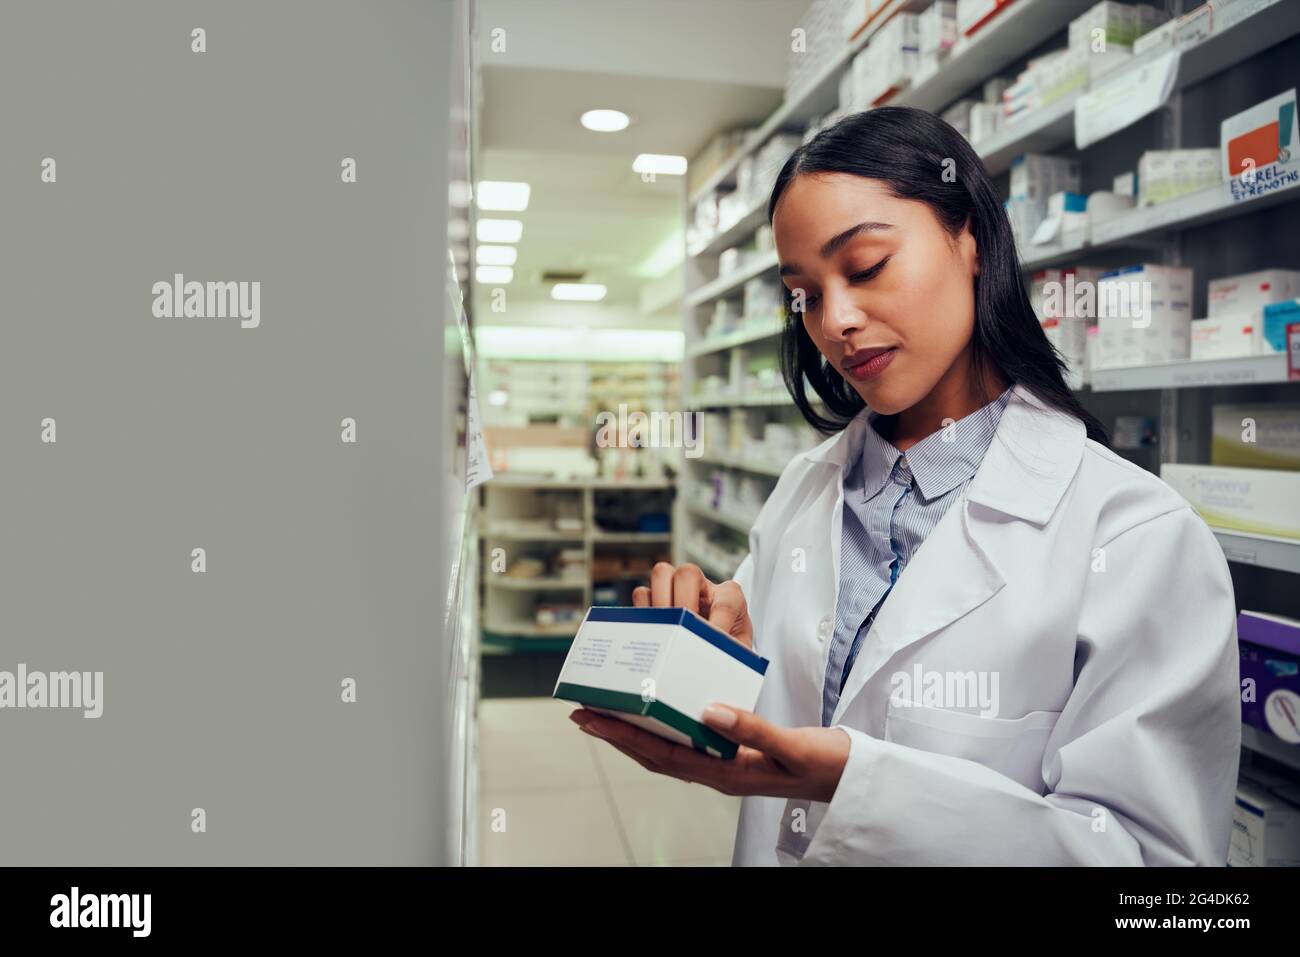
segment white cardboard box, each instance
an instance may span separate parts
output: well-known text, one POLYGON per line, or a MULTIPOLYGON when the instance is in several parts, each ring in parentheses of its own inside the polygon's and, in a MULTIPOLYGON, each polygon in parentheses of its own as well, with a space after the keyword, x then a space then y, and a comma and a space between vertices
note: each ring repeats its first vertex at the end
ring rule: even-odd
POLYGON ((1162 479, 1184 497, 1211 527, 1254 534, 1300 540, 1300 472, 1275 469, 1250 469, 1163 462, 1160 474, 1162 479))
POLYGON ((1200 360, 1230 358, 1254 355, 1264 351, 1263 340, 1262 318, 1259 313, 1228 315, 1192 320, 1190 338, 1190 358, 1195 361, 1200 360))
POLYGON ((1256 318, 1262 321, 1262 311, 1264 306, 1300 296, 1300 272, 1280 269, 1268 269, 1246 274, 1223 277, 1211 280, 1208 286, 1208 302, 1207 315, 1212 318, 1223 315, 1254 313, 1256 318))
POLYGON ((1111 368, 1190 359, 1193 275, 1192 269, 1145 264, 1104 272, 1097 284, 1096 314, 1098 318, 1098 368, 1111 368))
POLYGON ((553 696, 625 720, 661 737, 725 759, 734 757, 737 746, 701 722, 704 709, 716 702, 751 711, 756 705, 768 661, 686 609, 674 608, 591 607, 567 654, 553 696))
POLYGON ((1227 864, 1232 867, 1253 866, 1300 866, 1300 808, 1248 780, 1240 779, 1237 787, 1229 852, 1227 864))

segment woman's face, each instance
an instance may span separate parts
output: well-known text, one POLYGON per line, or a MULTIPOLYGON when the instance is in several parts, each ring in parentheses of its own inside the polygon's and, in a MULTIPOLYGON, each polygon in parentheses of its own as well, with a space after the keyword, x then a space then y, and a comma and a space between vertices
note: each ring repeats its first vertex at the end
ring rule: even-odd
POLYGON ((924 203, 894 197, 881 182, 847 174, 808 174, 795 177, 781 196, 773 217, 773 233, 784 282, 795 297, 794 308, 799 310, 801 289, 805 330, 832 366, 853 386, 871 409, 887 416, 911 407, 929 395, 951 369, 963 380, 974 320, 974 276, 979 272, 975 244, 968 228, 953 238, 924 203))

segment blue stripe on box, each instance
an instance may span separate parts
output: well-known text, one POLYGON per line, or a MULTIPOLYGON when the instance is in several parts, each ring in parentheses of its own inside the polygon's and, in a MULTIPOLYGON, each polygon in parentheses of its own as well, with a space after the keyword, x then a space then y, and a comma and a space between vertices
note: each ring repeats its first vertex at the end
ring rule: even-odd
POLYGON ((765 674, 769 661, 709 624, 687 609, 624 607, 591 607, 587 617, 587 621, 598 621, 647 624, 674 624, 685 628, 715 647, 760 674, 765 674))

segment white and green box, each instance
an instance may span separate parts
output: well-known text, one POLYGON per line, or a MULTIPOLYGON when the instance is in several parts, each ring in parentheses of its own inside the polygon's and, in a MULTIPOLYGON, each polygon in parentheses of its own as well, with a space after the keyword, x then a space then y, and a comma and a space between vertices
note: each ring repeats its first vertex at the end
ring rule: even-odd
POLYGON ((1300 470, 1300 405, 1283 404, 1279 405, 1215 405, 1212 409, 1212 434, 1211 465, 1243 468, 1300 470))
POLYGON ((1161 478, 1184 497, 1212 528, 1300 540, 1300 472, 1272 469, 1252 469, 1173 463, 1163 463, 1160 472, 1161 478))
POLYGON ((718 702, 751 712, 755 708, 768 661, 688 610, 677 608, 591 607, 572 644, 552 696, 632 723, 661 737, 725 759, 734 758, 738 746, 702 723, 702 714, 709 705, 718 702))

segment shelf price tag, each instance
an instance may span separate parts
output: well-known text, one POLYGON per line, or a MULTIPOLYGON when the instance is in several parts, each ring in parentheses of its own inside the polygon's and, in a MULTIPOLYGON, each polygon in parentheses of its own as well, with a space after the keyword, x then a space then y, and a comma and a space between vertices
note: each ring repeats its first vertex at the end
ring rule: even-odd
POLYGON ((466 475, 466 489, 470 490, 490 480, 494 477, 482 431, 477 401, 475 374, 471 368, 468 381, 468 392, 466 422, 466 452, 467 456, 466 475))
POLYGON ((1076 148, 1082 149, 1123 129, 1163 106, 1171 95, 1178 72, 1180 51, 1172 50, 1140 66, 1127 68, 1097 88, 1081 95, 1074 110, 1076 148))

